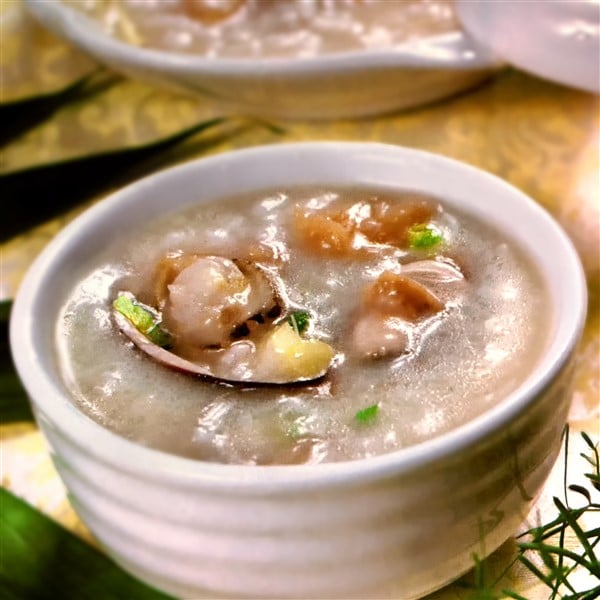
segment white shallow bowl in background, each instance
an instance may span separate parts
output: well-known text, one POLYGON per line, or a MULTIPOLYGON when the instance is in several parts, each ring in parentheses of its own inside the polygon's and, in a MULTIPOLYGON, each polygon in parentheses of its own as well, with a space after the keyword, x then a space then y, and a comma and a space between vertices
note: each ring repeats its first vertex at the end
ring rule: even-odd
POLYGON ((38 423, 47 440, 56 466, 79 515, 107 551, 125 569, 161 589, 184 598, 247 597, 262 598, 373 598, 414 599, 446 584, 472 567, 472 553, 489 554, 515 532, 543 485, 557 457, 568 410, 573 360, 586 312, 586 287, 580 262, 568 238, 552 218, 530 198, 498 178, 460 162, 421 151, 379 144, 322 142, 257 147, 193 161, 150 176, 120 190, 79 216, 46 247, 27 273, 14 304, 10 326, 11 345, 16 366, 30 396, 38 423), (117 436, 83 415, 72 403, 57 366, 55 347, 55 323, 68 294, 96 253, 147 220, 187 206, 241 193, 300 184, 346 186, 356 184, 418 190, 443 198, 449 207, 457 207, 491 222, 527 249, 549 285, 551 301, 550 339, 540 363, 516 391, 473 421, 427 442, 388 454, 354 461, 316 465, 244 466, 205 463, 153 450, 117 436))
POLYGON ((443 98, 476 85, 498 70, 503 65, 493 53, 461 31, 423 39, 392 50, 353 51, 303 59, 262 59, 206 58, 199 55, 181 54, 138 47, 121 41, 104 32, 100 25, 85 15, 56 0, 23 0, 29 11, 43 26, 87 53, 101 63, 126 76, 180 91, 196 93, 217 101, 222 108, 255 116, 289 119, 316 119, 361 117, 412 107, 443 98))
POLYGON ((490 1, 456 0, 457 15, 466 30, 508 62, 526 71, 549 80, 595 93, 600 94, 600 0, 558 0, 534 1, 512 0, 490 1))

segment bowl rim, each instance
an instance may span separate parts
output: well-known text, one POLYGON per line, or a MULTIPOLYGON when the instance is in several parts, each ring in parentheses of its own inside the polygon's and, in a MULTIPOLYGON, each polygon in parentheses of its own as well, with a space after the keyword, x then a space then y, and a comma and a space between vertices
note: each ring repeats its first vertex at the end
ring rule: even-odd
POLYGON ((30 397, 39 424, 38 408, 51 427, 61 432, 84 452, 110 464, 117 470, 140 477, 191 485, 200 484, 215 489, 271 490, 276 491, 340 485, 359 479, 383 478, 408 472, 457 454, 493 434, 522 414, 554 380, 568 362, 582 334, 587 311, 587 287, 582 265, 570 239, 556 220, 537 202, 500 177, 461 161, 428 151, 377 142, 322 142, 294 142, 256 146, 199 158, 161 170, 131 183, 101 199, 70 222, 46 246, 29 267, 15 297, 10 318, 10 347, 16 369, 30 397), (133 203, 158 181, 175 181, 192 173, 213 169, 216 174, 237 161, 269 161, 276 157, 328 155, 334 159, 351 152, 366 152, 376 160, 387 161, 393 165, 403 157, 411 160, 426 161, 453 174, 481 181, 524 206, 551 237, 565 263, 570 310, 561 316, 563 340, 556 344, 551 339, 544 354, 545 370, 540 367, 503 400, 468 422, 434 438, 389 453, 361 459, 313 465, 285 465, 265 466, 211 463, 171 454, 130 441, 106 429, 78 410, 43 367, 36 341, 36 307, 41 301, 44 280, 60 269, 60 258, 75 252, 95 223, 117 218, 122 204, 133 203))
POLYGON ((254 73, 291 77, 305 75, 373 68, 377 67, 446 68, 461 70, 500 68, 504 63, 495 53, 464 31, 458 31, 427 37, 417 42, 413 41, 389 50, 370 49, 339 52, 310 57, 231 58, 219 57, 213 60, 200 55, 181 53, 135 46, 110 35, 88 16, 70 8, 58 0, 23 0, 24 5, 39 20, 57 34, 103 59, 156 72, 177 72, 187 74, 199 73, 216 76, 238 76, 254 73))

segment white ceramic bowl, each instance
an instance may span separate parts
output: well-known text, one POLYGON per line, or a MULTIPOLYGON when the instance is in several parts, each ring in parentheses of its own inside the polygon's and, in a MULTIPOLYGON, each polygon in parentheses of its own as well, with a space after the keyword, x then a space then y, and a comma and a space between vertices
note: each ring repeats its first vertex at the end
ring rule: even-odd
POLYGON ((301 119, 347 118, 365 116, 411 107, 442 98, 479 83, 498 69, 502 64, 491 52, 462 32, 432 37, 390 51, 356 51, 305 59, 209 59, 198 56, 141 48, 120 41, 104 32, 98 22, 56 0, 24 0, 29 11, 47 28, 109 67, 128 76, 181 91, 198 93, 217 101, 222 109, 271 118, 301 119))
POLYGON ((596 0, 583 0, 521 1, 517 0, 491 1, 456 0, 456 8, 458 16, 466 30, 510 63, 524 70, 549 80, 595 93, 600 94, 600 2, 596 0))
POLYGON ((557 456, 568 407, 574 353, 585 319, 586 289, 580 262, 569 240, 553 219, 532 200, 500 179, 465 164, 417 150, 377 144, 321 142, 257 147, 190 162, 145 178, 113 194, 77 218, 48 245, 26 275, 13 307, 10 334, 15 364, 31 398, 39 425, 49 442, 54 462, 70 493, 75 509, 114 559, 141 579, 183 598, 248 597, 271 598, 416 598, 449 582, 473 566, 471 552, 489 553, 514 533, 543 484, 557 456), (94 254, 145 220, 188 205, 244 192, 294 184, 379 185, 419 190, 445 198, 449 206, 461 207, 507 231, 530 252, 549 285, 551 297, 550 343, 539 365, 515 392, 473 421, 425 443, 377 457, 331 464, 282 466, 241 466, 205 463, 152 450, 115 435, 83 415, 71 401, 55 362, 55 321, 66 296, 94 254))

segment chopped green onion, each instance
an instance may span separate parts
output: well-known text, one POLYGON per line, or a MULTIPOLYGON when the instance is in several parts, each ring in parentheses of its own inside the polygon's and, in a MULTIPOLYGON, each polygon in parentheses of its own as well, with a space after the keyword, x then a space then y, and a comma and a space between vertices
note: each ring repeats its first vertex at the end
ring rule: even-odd
POLYGON ((425 249, 433 248, 442 242, 443 238, 441 231, 431 224, 417 224, 409 228, 408 233, 408 240, 410 248, 425 249))
POLYGON ((375 404, 360 410, 355 414, 355 419, 362 423, 369 423, 373 421, 377 415, 379 408, 378 404, 375 404))
POLYGON ((172 344, 172 337, 170 333, 165 330, 157 323, 152 329, 146 332, 147 337, 155 344, 161 347, 165 348, 169 348, 172 344))
POLYGON ((160 327, 160 323, 158 317, 153 310, 138 302, 132 297, 126 294, 122 294, 117 297, 113 303, 114 308, 131 322, 138 330, 149 338, 155 344, 162 347, 169 347, 172 341, 171 335, 166 331, 160 327))
POLYGON ((299 335, 303 334, 307 329, 309 325, 310 321, 310 313, 306 311, 294 311, 287 319, 291 326, 296 330, 299 335))
POLYGON ((115 299, 113 307, 130 320, 137 329, 144 333, 154 327, 155 323, 155 319, 151 312, 136 302, 129 296, 122 294, 115 299))

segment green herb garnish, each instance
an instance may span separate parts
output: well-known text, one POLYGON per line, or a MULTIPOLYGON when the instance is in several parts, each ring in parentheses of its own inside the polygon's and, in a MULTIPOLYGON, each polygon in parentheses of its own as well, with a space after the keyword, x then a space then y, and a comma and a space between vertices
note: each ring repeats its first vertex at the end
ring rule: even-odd
POLYGON ((287 320, 290 325, 296 330, 298 334, 302 335, 307 329, 310 323, 310 313, 306 311, 296 311, 291 313, 287 320))
POLYGON ((355 415, 356 420, 362 423, 369 423, 373 421, 378 414, 379 406, 377 403, 372 405, 358 411, 355 415))
POLYGON ((410 227, 407 234, 410 248, 423 249, 429 249, 438 245, 442 242, 443 238, 441 231, 431 224, 417 224, 410 227))
POLYGON ((167 347, 171 345, 172 339, 171 335, 160 326, 160 321, 157 313, 150 308, 135 300, 132 296, 124 294, 120 294, 113 303, 114 308, 131 322, 135 327, 155 344, 162 347, 167 347))

